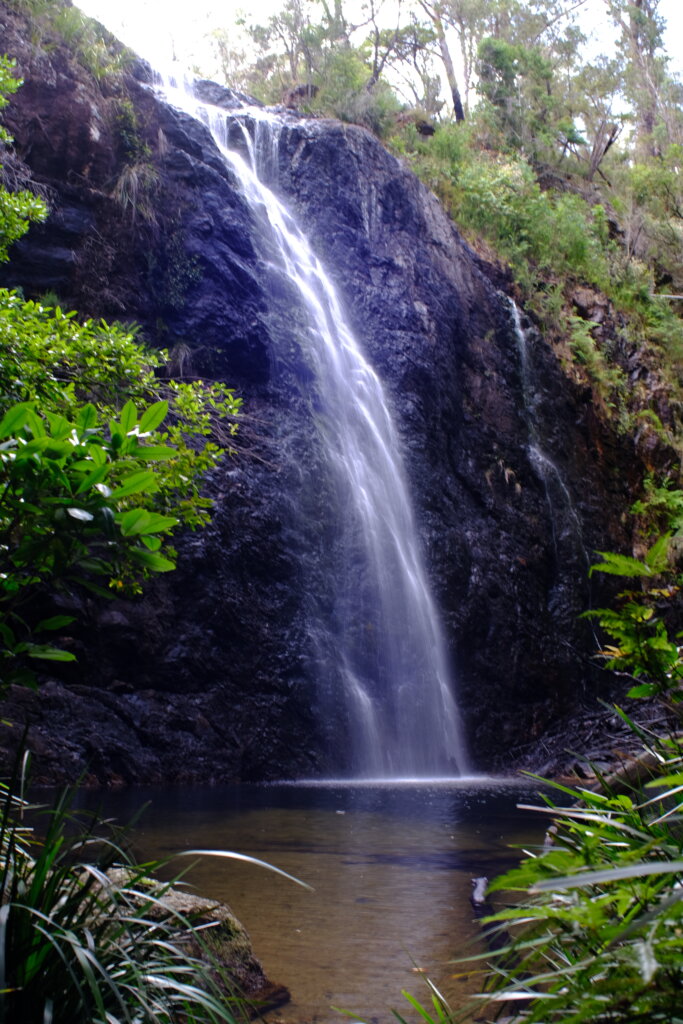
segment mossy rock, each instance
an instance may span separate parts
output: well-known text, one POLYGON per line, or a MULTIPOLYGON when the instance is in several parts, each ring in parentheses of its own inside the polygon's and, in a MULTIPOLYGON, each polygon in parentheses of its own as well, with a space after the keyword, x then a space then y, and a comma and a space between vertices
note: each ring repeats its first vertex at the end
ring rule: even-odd
MULTIPOLYGON (((260 962, 255 956, 250 938, 246 930, 227 905, 198 895, 184 887, 173 885, 159 891, 160 882, 150 877, 149 882, 159 913, 166 909, 171 913, 189 921, 201 934, 201 943, 189 932, 187 944, 191 953, 199 959, 205 959, 211 966, 214 976, 229 997, 245 997, 250 1016, 257 1016, 289 1001, 290 993, 285 986, 274 983, 267 978, 260 962)), ((124 886, 131 875, 130 869, 110 869, 107 874, 115 886, 124 886)), ((135 876, 135 887, 143 890, 144 881, 135 876)))

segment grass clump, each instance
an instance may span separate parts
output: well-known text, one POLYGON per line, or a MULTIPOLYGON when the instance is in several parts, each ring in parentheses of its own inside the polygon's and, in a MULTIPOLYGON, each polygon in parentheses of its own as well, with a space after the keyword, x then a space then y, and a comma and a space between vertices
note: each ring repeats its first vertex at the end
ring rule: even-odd
POLYGON ((4 799, 0 819, 0 947, 2 951, 2 975, 0 987, 0 1021, 29 1024, 230 1024, 247 1018, 245 1001, 228 993, 228 982, 210 956, 201 934, 187 917, 169 908, 164 898, 170 886, 150 877, 159 864, 135 865, 124 849, 125 834, 94 815, 73 812, 69 793, 61 796, 53 808, 39 812, 40 831, 26 824, 31 808, 13 785, 1 786, 4 799))
POLYGON ((71 48, 79 63, 99 82, 114 78, 131 67, 135 59, 134 53, 122 44, 97 21, 87 16, 68 0, 7 0, 8 6, 30 17, 35 43, 43 43, 50 34, 55 35, 71 48))

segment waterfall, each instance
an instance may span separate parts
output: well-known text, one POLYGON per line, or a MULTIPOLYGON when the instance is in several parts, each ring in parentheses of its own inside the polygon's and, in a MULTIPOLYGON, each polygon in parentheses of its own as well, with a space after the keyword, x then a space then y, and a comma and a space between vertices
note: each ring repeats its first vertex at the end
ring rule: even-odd
POLYGON ((581 520, 560 468, 543 447, 536 409, 537 402, 530 369, 527 332, 522 324, 519 308, 514 301, 506 296, 502 296, 510 309, 513 331, 518 351, 524 415, 526 422, 528 443, 527 450, 530 464, 543 486, 551 524, 553 546, 558 575, 558 584, 569 566, 582 563, 587 574, 591 562, 584 540, 581 520))
POLYGON ((317 612, 318 620, 312 632, 326 635, 318 657, 317 673, 335 680, 342 693, 329 696, 322 714, 342 706, 342 720, 335 723, 336 741, 348 743, 350 772, 359 777, 426 777, 462 774, 468 770, 465 748, 442 631, 425 570, 397 434, 381 382, 352 333, 332 283, 294 217, 267 184, 277 172, 280 123, 275 115, 259 110, 227 111, 201 103, 185 91, 163 86, 170 102, 205 122, 254 215, 254 244, 267 275, 269 292, 286 294, 299 352, 308 372, 304 388, 325 460, 335 507, 330 509, 338 554, 333 606, 317 612))

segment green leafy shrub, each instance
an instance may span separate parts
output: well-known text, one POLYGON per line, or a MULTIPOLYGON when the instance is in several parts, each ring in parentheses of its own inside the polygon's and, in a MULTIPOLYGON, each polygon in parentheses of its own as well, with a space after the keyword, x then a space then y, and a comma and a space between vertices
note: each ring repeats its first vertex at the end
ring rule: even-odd
POLYGON ((320 73, 314 77, 319 89, 314 102, 315 109, 344 121, 363 125, 379 136, 385 134, 393 124, 393 115, 400 109, 400 105, 390 87, 383 81, 376 82, 372 88, 367 87, 370 70, 362 50, 351 48, 334 49, 327 53, 320 73))
POLYGON ((156 376, 167 354, 151 352, 136 342, 134 332, 117 325, 78 323, 74 314, 22 300, 18 295, 0 290, 0 467, 2 502, 0 509, 0 635, 3 641, 4 683, 29 681, 33 659, 67 660, 73 656, 45 641, 43 633, 69 624, 45 609, 60 591, 71 592, 84 586, 105 595, 108 588, 126 594, 138 592, 146 575, 174 568, 174 553, 167 543, 176 525, 195 528, 208 522, 212 501, 201 493, 202 478, 230 448, 241 401, 221 384, 165 380, 156 376))
POLYGON ((641 588, 625 590, 619 595, 617 608, 597 609, 584 613, 586 617, 595 618, 616 643, 605 647, 600 653, 606 660, 609 668, 630 673, 636 680, 644 676, 645 681, 629 690, 628 697, 648 697, 657 695, 675 703, 683 699, 679 684, 683 678, 683 659, 678 643, 683 633, 671 637, 664 617, 678 593, 678 578, 669 572, 668 553, 670 537, 668 533, 658 539, 647 552, 643 560, 608 552, 601 553, 604 561, 591 567, 591 573, 598 572, 641 581, 641 588))
MULTIPOLYGON (((669 478, 658 487, 652 477, 647 477, 644 484, 644 497, 635 502, 631 511, 645 520, 647 533, 657 533, 669 526, 675 538, 679 538, 683 532, 683 491, 669 478)), ((645 420, 652 423, 653 427, 667 443, 671 440, 664 431, 661 422, 651 410, 645 410, 643 416, 645 420)))
MULTIPOLYGON (((491 133, 491 116, 522 116, 514 102, 510 108, 504 96, 499 110, 493 102, 477 107, 468 124, 440 124, 432 138, 418 139, 395 127, 392 145, 442 201, 460 229, 489 256, 495 255, 509 265, 526 305, 550 339, 569 343, 575 366, 584 368, 604 408, 618 419, 619 429, 632 429, 635 417, 642 407, 642 388, 628 389, 616 355, 627 344, 650 356, 650 364, 674 403, 680 398, 680 367, 683 360, 683 322, 670 301, 657 296, 655 284, 658 254, 669 272, 680 255, 680 227, 678 169, 679 147, 671 147, 661 163, 632 173, 630 187, 660 218, 661 231, 668 232, 667 246, 655 246, 646 261, 636 243, 644 226, 637 217, 623 231, 615 229, 616 211, 599 200, 599 193, 553 171, 544 178, 525 146, 500 146, 500 127, 491 133), (601 352, 572 313, 574 290, 587 285, 607 295, 619 320, 613 326, 620 336, 620 346, 601 352)), ((511 88, 520 67, 518 50, 502 44, 490 88, 511 88), (508 58, 513 61, 508 82, 505 69, 508 58)), ((557 147, 557 137, 545 137, 540 127, 524 121, 540 147, 557 147)), ((610 204, 620 205, 614 190, 606 190, 610 204)), ((551 136, 563 126, 550 120, 551 136)), ((628 222, 628 208, 623 207, 619 216, 628 222)))
POLYGON ((461 165, 454 180, 457 187, 453 216, 466 227, 478 231, 491 242, 529 286, 539 287, 541 275, 556 274, 586 281, 603 288, 609 280, 609 268, 602 248, 603 218, 600 212, 594 217, 590 207, 579 196, 571 194, 554 195, 541 189, 529 163, 518 157, 488 157, 478 153, 461 165))
POLYGON ((11 663, 3 678, 23 682, 21 667, 23 657, 53 660, 74 660, 73 654, 40 641, 44 633, 70 625, 71 617, 58 615, 32 623, 31 610, 46 587, 54 589, 81 586, 101 593, 95 579, 122 589, 151 572, 164 572, 174 568, 174 562, 161 550, 163 542, 177 524, 179 519, 145 509, 143 500, 158 490, 156 466, 175 457, 175 448, 160 443, 157 429, 168 413, 168 403, 160 400, 143 411, 141 417, 132 401, 125 404, 119 419, 102 423, 95 407, 90 403, 75 411, 73 418, 48 412, 42 417, 32 401, 12 406, 0 422, 0 632, 4 645, 0 656, 11 663))
POLYGON ((127 401, 142 407, 161 401, 168 402, 169 412, 158 438, 161 444, 173 446, 175 454, 157 467, 157 488, 149 504, 155 511, 176 515, 183 524, 192 528, 206 524, 211 503, 199 493, 202 475, 218 463, 236 430, 234 419, 239 413, 241 400, 221 384, 199 381, 188 382, 167 380, 160 376, 168 357, 165 351, 154 352, 137 341, 135 329, 88 320, 79 324, 75 313, 23 300, 19 295, 0 289, 0 414, 17 402, 37 402, 41 412, 57 413, 72 420, 79 406, 89 402, 96 406, 102 423, 118 416, 127 401))
POLYGON ((523 893, 521 903, 488 919, 508 927, 523 926, 520 936, 495 956, 489 986, 494 1005, 503 1003, 512 1008, 511 1021, 585 1021, 618 1024, 665 1021, 670 1024, 681 1020, 680 993, 683 980, 683 903, 678 892, 683 872, 683 843, 676 821, 680 808, 677 796, 683 776, 683 748, 679 742, 668 745, 652 740, 651 751, 659 766, 641 794, 638 788, 624 794, 603 780, 598 791, 557 787, 575 803, 569 809, 547 803, 554 822, 552 841, 544 851, 526 858, 520 867, 496 880, 492 888, 523 893))
MULTIPOLYGON (((10 246, 28 230, 30 223, 44 220, 47 215, 46 206, 40 198, 28 191, 10 192, 0 186, 0 262, 5 262, 9 259, 8 252, 10 246)), ((21 79, 15 76, 16 62, 6 56, 0 55, 0 110, 7 106, 10 96, 21 86, 21 79)), ((11 144, 12 138, 5 128, 0 125, 0 149, 11 144)))

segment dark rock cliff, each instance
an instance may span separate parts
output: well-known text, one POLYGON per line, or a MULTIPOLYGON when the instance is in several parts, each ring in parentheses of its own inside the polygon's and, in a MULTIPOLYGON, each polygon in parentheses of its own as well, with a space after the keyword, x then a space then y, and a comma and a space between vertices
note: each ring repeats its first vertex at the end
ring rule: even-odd
MULTIPOLYGON (((6 717, 30 722, 39 775, 45 778, 74 777, 83 770, 100 780, 147 781, 278 777, 340 770, 345 742, 318 721, 307 619, 312 590, 323 604, 333 583, 324 573, 328 536, 304 371, 290 350, 291 327, 273 305, 252 244, 252 216, 204 127, 158 101, 143 74, 97 83, 55 39, 50 47, 33 47, 21 19, 0 4, 1 47, 16 58, 24 82, 5 119, 16 140, 16 157, 7 164, 16 182, 31 180, 50 201, 51 217, 17 245, 0 281, 34 296, 48 289, 87 315, 138 321, 149 341, 169 347, 187 371, 226 380, 246 398, 239 452, 207 484, 217 506, 209 529, 180 539, 178 572, 151 586, 142 600, 84 607, 90 631, 75 668, 67 666, 36 695, 17 692, 7 704, 6 717), (135 167, 142 190, 132 204, 123 186, 135 167), (305 528, 295 510, 304 504, 310 514, 305 528), (155 170, 142 178, 141 162, 155 170)), ((358 127, 289 117, 281 133, 275 187, 301 219, 337 286, 357 334, 387 386, 403 440, 430 571, 459 680, 458 691, 478 765, 503 767, 515 753, 524 755, 587 685, 594 639, 577 615, 592 602, 586 571, 593 549, 623 547, 628 540, 622 517, 640 473, 635 453, 600 420, 586 390, 567 380, 549 346, 528 323, 520 335, 509 302, 495 287, 495 274, 466 245, 433 196, 367 132, 358 127)))

